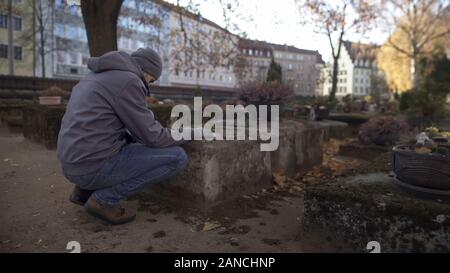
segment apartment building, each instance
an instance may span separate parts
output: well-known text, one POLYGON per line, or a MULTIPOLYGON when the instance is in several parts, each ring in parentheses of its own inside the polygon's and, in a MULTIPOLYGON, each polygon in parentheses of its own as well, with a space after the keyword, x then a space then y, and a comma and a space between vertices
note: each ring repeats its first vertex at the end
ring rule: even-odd
MULTIPOLYGON (((360 43, 355 43, 348 41, 344 41, 343 44, 341 55, 338 61, 338 79, 336 95, 338 97, 342 97, 349 95, 356 97, 363 97, 371 94, 371 90, 373 77, 379 77, 379 71, 376 62, 376 57, 378 46, 360 43)), ((323 69, 321 74, 323 83, 321 90, 318 90, 318 95, 327 96, 331 92, 332 80, 331 82, 332 68, 332 64, 328 63, 323 69)))
POLYGON ((275 62, 281 65, 283 81, 292 85, 294 89, 294 93, 299 96, 315 96, 316 83, 319 75, 319 72, 316 67, 318 63, 320 63, 322 59, 321 55, 316 51, 301 49, 292 46, 267 43, 268 46, 272 49, 275 62))
POLYGON ((253 81, 266 81, 267 75, 273 55, 272 54, 272 48, 265 42, 241 38, 239 41, 239 45, 240 55, 242 59, 241 70, 237 72, 240 82, 243 83, 253 81))
POLYGON ((34 58, 34 42, 33 35, 34 31, 33 24, 33 1, 29 0, 12 0, 12 24, 10 25, 8 5, 8 1, 0 1, 0 74, 10 74, 10 61, 12 61, 12 66, 14 75, 33 76, 34 58), (9 41, 9 28, 12 28, 12 48, 10 48, 9 41), (9 51, 12 50, 12 60, 9 59, 9 51))
MULTIPOLYGON (((90 55, 87 40, 86 30, 85 30, 80 7, 76 5, 67 5, 67 2, 63 0, 56 0, 54 8, 53 28, 54 48, 49 48, 50 54, 48 60, 52 63, 48 66, 50 77, 67 78, 80 78, 89 72, 86 66, 90 55)), ((168 13, 166 9, 160 5, 156 5, 153 1, 125 0, 122 5, 118 21, 118 49, 131 53, 137 49, 143 47, 150 47, 161 52, 162 57, 166 55, 164 49, 167 48, 168 26, 168 13)), ((163 73, 160 82, 167 81, 167 73, 163 73)), ((163 62, 168 60, 163 57, 163 62)))
MULTIPOLYGON (((118 20, 118 49, 131 53, 141 47, 152 47, 161 54, 163 62, 163 72, 157 84, 173 86, 186 86, 206 88, 234 88, 247 81, 265 81, 272 58, 283 67, 283 82, 292 84, 297 95, 308 96, 314 95, 315 84, 317 76, 316 64, 322 59, 317 51, 303 50, 295 47, 245 39, 231 33, 208 19, 161 0, 124 0, 118 20)), ((90 56, 88 46, 86 32, 79 5, 72 5, 75 1, 59 0, 41 0, 37 1, 25 0, 14 0, 17 5, 26 1, 41 5, 38 14, 46 22, 43 33, 37 33, 26 44, 31 46, 29 54, 17 53, 17 58, 35 57, 24 66, 30 74, 49 77, 78 79, 89 73, 87 63, 90 56)), ((7 56, 5 52, 4 31, 7 20, 3 14, 0 18, 0 55, 7 56)), ((39 29, 37 20, 22 22, 15 20, 17 27, 31 26, 35 29, 39 29)), ((6 74, 6 66, 2 65, 2 74, 6 74)))
POLYGON ((229 32, 215 23, 203 17, 199 14, 194 14, 185 10, 179 10, 174 6, 163 2, 165 6, 170 9, 169 22, 169 29, 168 56, 169 64, 165 68, 169 76, 168 81, 169 85, 198 87, 207 88, 232 88, 236 87, 237 82, 234 69, 239 52, 238 49, 239 37, 229 32))
MULTIPOLYGON (((180 35, 180 13, 174 6, 161 0, 125 0, 122 5, 118 21, 118 49, 130 53, 141 47, 149 47, 155 49, 161 54, 163 62, 163 69, 161 77, 157 84, 166 85, 233 88, 236 84, 232 65, 229 61, 211 60, 210 55, 217 55, 237 47, 238 38, 214 23, 200 16, 184 11, 182 15, 183 27, 186 31, 189 42, 183 43, 184 35, 180 35), (194 51, 192 45, 196 40, 201 44, 196 48, 201 48, 201 54, 194 51), (185 58, 189 51, 191 59, 185 58), (203 34, 200 38, 197 33, 203 34), (204 49, 209 49, 205 54, 204 49)), ((63 0, 56 0, 54 6, 49 4, 52 23, 48 30, 53 41, 47 46, 48 54, 45 59, 46 76, 50 77, 65 78, 81 78, 89 72, 86 66, 89 58, 86 30, 85 30, 80 7, 76 5, 69 5, 63 0)), ((37 76, 42 74, 41 66, 37 65, 36 70, 37 76)), ((228 59, 232 60, 235 55, 230 54, 228 59)))

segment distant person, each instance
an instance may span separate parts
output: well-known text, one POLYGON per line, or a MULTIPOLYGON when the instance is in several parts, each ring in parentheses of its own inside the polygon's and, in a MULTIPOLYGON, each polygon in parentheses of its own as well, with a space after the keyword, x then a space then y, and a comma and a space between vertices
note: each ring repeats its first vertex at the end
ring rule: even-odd
POLYGON ((160 77, 162 68, 161 58, 153 49, 138 49, 130 55, 121 51, 109 52, 100 57, 89 58, 88 67, 92 72, 86 76, 73 88, 58 138, 57 153, 65 177, 76 186, 70 197, 71 202, 84 206, 89 213, 112 224, 123 224, 134 219, 137 212, 121 205, 120 201, 148 185, 163 181, 179 173, 187 165, 187 154, 172 137, 170 129, 162 127, 147 106, 146 97, 150 94, 149 85, 160 77))

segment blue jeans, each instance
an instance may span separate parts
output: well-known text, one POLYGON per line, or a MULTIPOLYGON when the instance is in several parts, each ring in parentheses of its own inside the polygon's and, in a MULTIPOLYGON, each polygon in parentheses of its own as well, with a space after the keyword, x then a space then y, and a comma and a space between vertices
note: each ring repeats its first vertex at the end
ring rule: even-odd
POLYGON ((88 174, 76 176, 65 174, 67 179, 82 189, 91 190, 96 190, 93 194, 99 202, 111 205, 115 205, 119 203, 121 199, 127 197, 149 185, 161 182, 181 172, 185 167, 187 163, 187 156, 183 148, 177 146, 165 148, 151 148, 138 143, 132 143, 123 147, 120 152, 108 160, 98 171, 88 174))

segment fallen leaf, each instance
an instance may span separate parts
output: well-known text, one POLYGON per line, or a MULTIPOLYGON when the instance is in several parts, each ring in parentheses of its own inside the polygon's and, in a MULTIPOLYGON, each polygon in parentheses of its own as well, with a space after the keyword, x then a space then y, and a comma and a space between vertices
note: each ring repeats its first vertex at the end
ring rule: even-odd
POLYGON ((279 172, 275 172, 271 175, 273 175, 273 179, 276 185, 281 186, 279 187, 283 187, 285 183, 286 179, 286 176, 282 174, 284 173, 279 172))
POLYGON ((222 225, 219 222, 215 221, 211 222, 205 222, 202 230, 205 231, 210 231, 218 228, 222 225))
POLYGON ((415 148, 415 152, 420 154, 424 154, 431 153, 432 150, 430 148, 424 147, 417 147, 419 148, 415 148))

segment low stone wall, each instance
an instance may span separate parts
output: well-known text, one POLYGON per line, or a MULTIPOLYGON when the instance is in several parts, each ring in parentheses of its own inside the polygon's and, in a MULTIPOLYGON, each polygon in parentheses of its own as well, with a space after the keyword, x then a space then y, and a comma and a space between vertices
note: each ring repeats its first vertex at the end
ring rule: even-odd
POLYGON ((352 114, 338 113, 334 113, 330 115, 328 119, 334 121, 343 122, 347 124, 348 125, 345 129, 343 133, 345 134, 345 137, 356 137, 358 134, 361 125, 368 121, 375 114, 360 114, 356 113, 352 114))
POLYGON ((347 137, 351 137, 352 135, 348 128, 349 128, 348 124, 344 122, 329 120, 321 120, 323 121, 318 121, 315 123, 322 127, 324 131, 324 135, 323 137, 324 141, 328 141, 331 139, 342 139, 347 137))
POLYGON ((368 160, 369 161, 384 153, 390 152, 392 148, 390 147, 381 146, 373 145, 364 145, 357 143, 348 143, 350 144, 346 144, 340 145, 338 154, 342 156, 351 157, 364 160, 368 160))
POLYGON ((65 106, 48 106, 34 105, 32 106, 27 106, 23 108, 23 131, 24 137, 28 139, 45 145, 49 149, 55 149, 57 145, 57 141, 58 135, 60 129, 62 118, 65 112, 65 106))
POLYGON ((391 178, 384 174, 371 174, 351 178, 347 178, 340 181, 307 188, 305 195, 305 206, 304 231, 315 230, 321 230, 331 236, 348 243, 347 251, 358 252, 367 252, 366 246, 369 241, 378 241, 381 246, 381 252, 450 252, 450 204, 431 200, 424 200, 415 198, 403 192, 392 183, 391 178))

